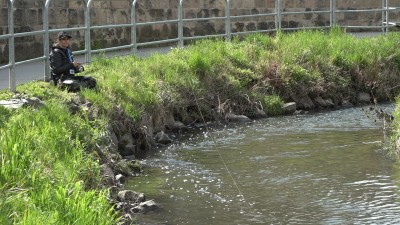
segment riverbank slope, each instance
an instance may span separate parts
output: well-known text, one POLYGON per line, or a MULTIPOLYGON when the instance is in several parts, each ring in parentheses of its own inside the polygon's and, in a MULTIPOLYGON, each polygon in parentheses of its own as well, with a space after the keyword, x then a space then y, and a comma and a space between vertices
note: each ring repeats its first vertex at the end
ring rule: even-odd
POLYGON ((100 58, 86 68, 85 75, 94 76, 98 82, 98 88, 94 90, 83 90, 78 93, 69 93, 43 82, 38 82, 22 85, 17 88, 18 94, 1 92, 1 99, 18 99, 27 102, 28 107, 15 110, 0 107, 0 146, 1 152, 0 191, 0 221, 4 224, 18 223, 25 224, 39 224, 43 221, 60 224, 78 223, 83 224, 116 224, 120 214, 113 210, 116 191, 122 183, 113 175, 134 176, 141 171, 137 161, 158 146, 167 145, 173 141, 169 133, 185 132, 192 125, 201 123, 239 121, 306 111, 381 102, 394 100, 400 90, 400 53, 399 49, 400 35, 396 33, 365 39, 355 38, 335 28, 330 32, 307 31, 288 34, 278 33, 274 37, 257 34, 228 42, 221 40, 203 40, 184 49, 177 48, 165 55, 156 54, 146 58, 130 57, 117 57, 112 59, 100 58))

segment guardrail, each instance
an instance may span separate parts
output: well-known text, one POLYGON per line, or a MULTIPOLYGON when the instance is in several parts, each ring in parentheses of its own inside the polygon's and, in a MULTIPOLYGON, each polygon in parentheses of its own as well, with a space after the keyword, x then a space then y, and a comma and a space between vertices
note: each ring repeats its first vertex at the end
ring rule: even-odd
POLYGON ((43 9, 43 29, 39 31, 14 33, 14 7, 16 0, 6 0, 8 4, 8 34, 0 35, 0 40, 7 40, 9 49, 9 61, 7 65, 0 66, 0 70, 8 69, 9 73, 9 88, 11 92, 16 92, 15 66, 31 62, 39 62, 43 63, 44 71, 44 79, 48 80, 50 75, 49 60, 50 42, 49 38, 51 33, 57 33, 62 30, 67 31, 85 31, 85 50, 75 51, 74 54, 84 54, 86 62, 91 62, 93 53, 112 51, 126 49, 130 50, 132 54, 136 54, 138 47, 145 46, 152 46, 167 43, 178 43, 179 46, 184 46, 185 41, 189 40, 216 37, 223 37, 230 41, 233 35, 240 35, 258 32, 275 32, 279 30, 320 29, 331 28, 336 25, 343 28, 381 29, 382 32, 388 32, 388 28, 398 25, 393 22, 389 22, 389 13, 392 11, 399 11, 399 8, 389 6, 388 0, 382 0, 382 8, 366 9, 341 10, 337 9, 337 0, 330 0, 330 10, 291 12, 283 12, 282 5, 286 0, 275 0, 274 11, 270 13, 231 16, 230 12, 232 0, 225 0, 225 15, 220 17, 194 18, 183 18, 183 6, 184 0, 179 0, 177 13, 178 11, 177 19, 148 22, 136 22, 136 7, 139 0, 132 0, 130 7, 130 23, 125 24, 103 25, 91 25, 91 11, 92 3, 97 0, 85 0, 84 13, 85 23, 83 27, 79 27, 58 29, 49 29, 49 7, 51 2, 56 0, 46 0, 43 9), (127 27, 131 29, 131 42, 127 45, 93 50, 91 47, 91 31, 96 29, 113 28, 123 28, 127 27), (33 35, 43 35, 44 45, 43 43, 44 55, 39 57, 17 62, 15 58, 15 38, 29 36, 33 35), (178 28, 178 33, 176 38, 147 42, 137 43, 137 28, 141 26, 154 25, 159 25, 162 24, 176 24, 178 28), (296 27, 287 28, 282 26, 282 16, 296 14, 324 14, 329 15, 330 21, 329 25, 322 26, 296 27), (210 34, 202 36, 196 36, 192 37, 184 36, 184 23, 189 22, 197 22, 207 20, 223 20, 225 23, 225 33, 221 34, 210 34), (381 24, 369 26, 354 26, 337 24, 336 15, 339 13, 364 13, 367 12, 382 12, 381 24), (237 19, 256 18, 259 17, 274 17, 275 25, 272 29, 250 31, 232 32, 232 20, 237 19))

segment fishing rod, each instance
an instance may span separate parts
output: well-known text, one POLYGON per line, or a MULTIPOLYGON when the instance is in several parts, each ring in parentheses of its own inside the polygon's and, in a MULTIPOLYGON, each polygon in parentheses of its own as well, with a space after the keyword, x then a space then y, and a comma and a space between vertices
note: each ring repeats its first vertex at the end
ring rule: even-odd
MULTIPOLYGON (((193 90, 192 91, 193 95, 195 100, 196 106, 201 117, 206 128, 207 133, 211 134, 210 135, 210 137, 213 143, 214 148, 218 154, 218 155, 221 160, 224 167, 233 183, 241 198, 242 202, 244 202, 246 204, 249 214, 248 212, 249 215, 251 211, 255 211, 254 210, 250 204, 246 199, 237 182, 235 178, 228 167, 226 161, 222 155, 220 151, 217 147, 217 144, 215 139, 211 133, 207 124, 206 123, 203 115, 200 108, 197 97, 193 90)), ((255 210, 256 214, 263 214, 256 210, 255 210)), ((242 208, 241 213, 244 213, 242 208)))

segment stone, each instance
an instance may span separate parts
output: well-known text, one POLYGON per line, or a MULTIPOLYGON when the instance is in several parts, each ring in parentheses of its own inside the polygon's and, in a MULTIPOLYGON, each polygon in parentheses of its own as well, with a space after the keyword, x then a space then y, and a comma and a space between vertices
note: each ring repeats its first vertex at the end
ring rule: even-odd
POLYGON ((32 98, 20 99, 16 99, 18 98, 6 100, 0 100, 0 106, 11 109, 15 109, 23 107, 30 107, 37 108, 44 105, 42 101, 39 98, 35 97, 30 97, 32 98))
POLYGON ((304 110, 296 110, 294 113, 294 115, 303 115, 308 114, 308 111, 304 110))
POLYGON ((121 155, 121 156, 125 156, 134 155, 136 152, 136 145, 130 144, 123 146, 123 148, 119 150, 119 151, 121 155))
POLYGON ((118 162, 114 164, 114 170, 117 172, 122 174, 126 176, 130 176, 134 173, 133 172, 130 167, 129 163, 125 160, 119 160, 121 161, 116 161, 118 162))
POLYGON ((354 106, 352 103, 347 100, 344 100, 341 105, 343 108, 350 108, 354 106))
POLYGON ((130 201, 131 202, 144 202, 145 200, 145 195, 142 193, 137 192, 130 190, 122 190, 124 191, 120 191, 117 196, 117 201, 122 202, 130 201))
POLYGON ((182 122, 178 121, 174 121, 173 123, 166 125, 166 128, 173 131, 186 130, 187 128, 182 122))
POLYGON ((313 102, 310 98, 309 96, 304 96, 300 98, 299 97, 297 104, 298 104, 300 108, 304 108, 305 110, 310 109, 316 108, 315 107, 315 106, 313 102))
POLYGON ((28 102, 24 99, 12 99, 8 100, 0 100, 0 105, 6 108, 13 109, 21 108, 23 105, 27 103, 28 102))
POLYGON ((324 108, 328 105, 327 104, 326 101, 321 97, 319 96, 315 98, 314 101, 320 106, 324 108))
POLYGON ((254 113, 254 117, 258 119, 261 118, 266 118, 267 117, 267 113, 265 111, 261 110, 256 110, 255 115, 254 113))
POLYGON ((162 144, 168 144, 172 143, 172 139, 166 134, 162 131, 158 132, 155 136, 155 141, 162 144))
POLYGON ((285 103, 282 108, 285 114, 292 114, 296 111, 297 105, 295 102, 288 102, 290 103, 285 103))
POLYGON ((114 131, 109 130, 109 134, 111 141, 111 145, 114 146, 118 146, 119 143, 118 138, 114 131))
POLYGON ((325 102, 328 108, 329 107, 334 107, 335 105, 335 104, 332 99, 329 98, 325 100, 325 102))
POLYGON ((226 117, 227 121, 234 122, 249 122, 251 121, 247 116, 243 115, 238 115, 231 113, 227 114, 226 117))
POLYGON ((155 211, 155 210, 159 209, 159 207, 155 202, 154 200, 150 200, 148 201, 140 203, 137 207, 132 208, 132 212, 135 213, 141 213, 145 214, 151 211, 155 211))
POLYGON ((43 100, 38 99, 40 98, 35 97, 31 97, 26 99, 28 101, 28 105, 33 107, 36 108, 40 107, 44 105, 42 101, 43 100))
POLYGON ((364 92, 360 92, 358 95, 358 101, 362 103, 370 103, 371 99, 371 98, 370 94, 364 92))
POLYGON ((109 184, 113 184, 115 182, 114 177, 114 173, 112 169, 106 164, 102 164, 100 167, 101 174, 102 174, 105 181, 109 184))
POLYGON ((115 177, 115 180, 120 182, 121 183, 125 183, 126 179, 126 177, 125 176, 121 174, 117 174, 115 177))

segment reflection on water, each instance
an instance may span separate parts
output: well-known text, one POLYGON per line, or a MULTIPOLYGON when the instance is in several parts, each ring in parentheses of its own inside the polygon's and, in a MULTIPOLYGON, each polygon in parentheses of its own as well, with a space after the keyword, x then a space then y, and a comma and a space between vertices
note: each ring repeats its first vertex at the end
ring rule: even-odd
MULTIPOLYGON (((384 135, 380 128, 381 124, 374 123, 373 118, 367 117, 362 108, 355 108, 310 115, 273 118, 258 121, 203 133, 200 137, 170 148, 145 161, 145 173, 149 176, 142 176, 131 181, 132 189, 147 193, 147 199, 155 199, 162 209, 157 212, 137 217, 139 224, 211 224, 215 225, 238 224, 400 224, 400 204, 398 200, 398 184, 393 176, 399 170, 378 152, 384 135)), ((390 105, 385 110, 391 110, 390 105)))

